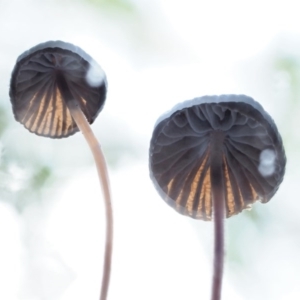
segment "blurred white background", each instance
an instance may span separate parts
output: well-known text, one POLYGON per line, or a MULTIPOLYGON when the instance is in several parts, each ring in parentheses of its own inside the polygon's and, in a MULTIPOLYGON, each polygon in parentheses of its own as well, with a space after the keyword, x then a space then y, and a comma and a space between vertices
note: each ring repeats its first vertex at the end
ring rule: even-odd
POLYGON ((109 89, 105 107, 92 127, 102 145, 109 164, 115 222, 115 235, 112 274, 108 300, 121 299, 142 300, 163 299, 210 299, 212 270, 213 224, 183 217, 168 207, 155 191, 148 174, 148 148, 156 118, 179 102, 203 95, 231 93, 249 95, 261 103, 274 119, 283 137, 288 160, 285 178, 278 192, 266 206, 258 203, 252 209, 226 221, 226 251, 223 299, 279 300, 300 299, 300 204, 297 192, 300 161, 298 151, 300 144, 299 125, 300 109, 300 30, 298 1, 261 1, 141 0, 0 0, 0 144, 1 148, 0 171, 0 300, 55 300, 98 299, 101 280, 105 225, 102 196, 91 154, 80 132, 64 140, 52 140, 31 134, 13 119, 8 92, 11 72, 19 55, 37 44, 50 40, 61 40, 76 44, 92 56, 103 68, 107 75, 109 89))

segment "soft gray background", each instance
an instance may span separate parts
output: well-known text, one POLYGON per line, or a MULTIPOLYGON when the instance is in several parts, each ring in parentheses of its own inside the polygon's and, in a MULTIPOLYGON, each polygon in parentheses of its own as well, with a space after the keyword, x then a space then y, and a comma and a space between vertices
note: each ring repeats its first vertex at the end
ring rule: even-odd
POLYGON ((0 213, 0 300, 53 300, 99 299, 104 241, 104 215, 101 192, 90 152, 80 133, 63 140, 53 140, 35 136, 14 121, 8 96, 10 75, 18 55, 36 44, 50 40, 61 40, 78 45, 91 55, 106 71, 109 87, 106 106, 92 127, 102 144, 109 164, 115 216, 115 242, 111 283, 109 299, 154 300, 210 299, 213 241, 213 224, 188 219, 176 213, 161 200, 154 189, 148 175, 148 147, 155 121, 159 116, 178 102, 207 94, 240 93, 248 95, 259 101, 275 120, 284 140, 288 161, 285 179, 276 195, 266 206, 258 203, 252 209, 226 221, 226 257, 223 294, 224 299, 263 300, 300 299, 300 206, 297 192, 299 175, 300 59, 300 34, 298 1, 253 1, 145 0, 0 0, 0 213))

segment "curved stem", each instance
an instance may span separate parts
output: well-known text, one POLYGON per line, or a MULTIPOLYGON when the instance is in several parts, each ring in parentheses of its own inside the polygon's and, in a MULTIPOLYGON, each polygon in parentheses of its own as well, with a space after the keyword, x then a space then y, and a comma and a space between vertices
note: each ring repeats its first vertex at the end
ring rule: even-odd
POLYGON ((214 237, 215 241, 214 248, 214 268, 213 272, 212 295, 212 300, 220 300, 221 298, 222 279, 223 275, 224 253, 224 219, 225 209, 224 188, 223 167, 223 163, 222 161, 223 157, 222 150, 223 136, 216 134, 211 145, 211 183, 212 195, 213 207, 214 229, 214 237))
POLYGON ((104 258, 103 273, 100 300, 106 300, 108 291, 111 269, 112 252, 113 242, 113 217, 110 191, 108 175, 105 159, 100 146, 89 124, 78 103, 74 98, 66 80, 61 71, 56 72, 58 88, 70 112, 78 127, 83 134, 91 150, 95 161, 98 174, 104 197, 106 216, 106 240, 104 258))
POLYGON ((100 300, 105 300, 107 297, 111 268, 112 249, 113 239, 113 218, 110 192, 108 174, 104 156, 102 152, 101 148, 86 118, 78 105, 75 101, 68 101, 67 105, 77 125, 83 134, 90 147, 96 164, 97 170, 102 188, 104 196, 106 215, 107 224, 106 229, 106 242, 104 258, 104 262, 102 284, 100 300))

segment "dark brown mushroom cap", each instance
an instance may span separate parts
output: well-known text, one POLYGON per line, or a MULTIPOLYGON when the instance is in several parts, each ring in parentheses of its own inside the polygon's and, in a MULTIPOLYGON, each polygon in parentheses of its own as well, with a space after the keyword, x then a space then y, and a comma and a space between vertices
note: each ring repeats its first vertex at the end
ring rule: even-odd
POLYGON ((66 137, 73 134, 79 130, 68 109, 66 103, 70 100, 76 100, 87 119, 90 124, 93 123, 99 113, 102 109, 105 101, 107 88, 106 76, 100 66, 87 54, 81 49, 71 44, 60 41, 51 41, 38 45, 23 53, 18 58, 12 74, 10 86, 10 97, 14 113, 15 119, 21 123, 30 131, 39 135, 54 138, 59 138, 66 137), (57 83, 59 76, 63 76, 74 99, 65 99, 61 94, 57 83))
POLYGON ((212 201, 210 175, 210 149, 211 141, 216 135, 211 133, 218 131, 225 135, 222 149, 222 171, 225 184, 225 198, 226 216, 229 217, 238 213, 252 205, 255 201, 259 200, 264 203, 268 202, 275 193, 283 179, 285 169, 286 159, 282 141, 275 124, 271 117, 265 112, 261 105, 249 97, 242 95, 223 95, 219 96, 207 96, 184 102, 176 106, 170 111, 158 119, 153 134, 150 145, 149 158, 150 177, 159 193, 166 202, 182 214, 198 219, 210 220, 212 215, 212 201))

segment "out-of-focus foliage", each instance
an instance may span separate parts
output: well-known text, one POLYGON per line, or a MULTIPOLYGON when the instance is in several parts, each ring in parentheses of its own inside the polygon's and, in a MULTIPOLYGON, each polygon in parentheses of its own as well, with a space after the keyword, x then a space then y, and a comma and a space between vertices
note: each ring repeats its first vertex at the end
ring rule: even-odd
POLYGON ((125 0, 85 0, 84 2, 93 4, 94 5, 98 8, 101 9, 101 8, 105 8, 113 10, 120 12, 130 13, 134 12, 135 8, 131 1, 125 0))
POLYGON ((300 56, 296 56, 292 54, 288 55, 286 54, 282 54, 275 58, 273 65, 273 72, 279 74, 282 79, 281 80, 285 86, 286 92, 286 96, 284 100, 284 109, 282 112, 283 126, 283 135, 285 146, 288 150, 293 151, 300 146, 300 136, 295 134, 294 128, 299 126, 298 123, 298 118, 297 114, 300 109, 300 56))
POLYGON ((280 56, 275 60, 274 65, 274 71, 277 72, 281 72, 282 75, 288 77, 286 78, 287 80, 289 85, 290 91, 290 99, 286 99, 286 105, 292 106, 300 102, 300 84, 299 86, 300 78, 300 57, 288 56, 280 56))
MULTIPOLYGON (((28 158, 27 154, 22 155, 22 151, 14 151, 19 147, 18 142, 16 139, 13 149, 8 148, 7 145, 1 144, 0 175, 0 201, 4 201, 14 206, 18 212, 22 212, 26 207, 34 203, 43 199, 42 192, 46 186, 50 184, 52 177, 52 171, 50 167, 45 164, 45 162, 41 161, 34 155, 28 158)), ((10 134, 10 126, 8 114, 4 107, 0 107, 0 138, 5 134, 10 134)))
POLYGON ((5 111, 4 107, 0 106, 0 139, 1 137, 8 126, 8 119, 6 113, 6 109, 5 111))

